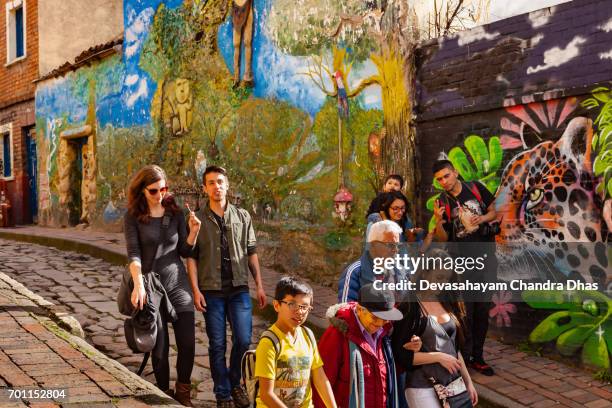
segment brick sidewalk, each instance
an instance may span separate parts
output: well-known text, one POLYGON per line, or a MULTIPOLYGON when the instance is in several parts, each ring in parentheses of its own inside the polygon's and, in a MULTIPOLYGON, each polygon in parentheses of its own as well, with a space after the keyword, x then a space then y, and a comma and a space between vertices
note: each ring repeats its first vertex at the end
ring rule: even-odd
POLYGON ((71 407, 90 407, 97 406, 126 408, 130 407, 177 406, 175 401, 167 397, 151 384, 130 372, 119 364, 100 353, 81 339, 60 328, 40 305, 42 299, 28 291, 22 285, 0 273, 0 406, 4 408, 15 407, 71 407), (65 389, 66 396, 57 400, 9 399, 10 388, 17 390, 22 389, 65 389))
MULTIPOLYGON (((595 408, 612 407, 612 386, 594 380, 585 372, 545 358, 532 356, 517 351, 514 347, 505 345, 489 338, 485 345, 486 360, 495 368, 497 376, 488 377, 472 372, 472 376, 482 399, 504 407, 580 407, 595 408)), ((77 250, 89 247, 88 254, 125 259, 125 250, 123 234, 67 229, 57 229, 37 227, 20 227, 15 229, 0 229, 0 237, 56 245, 61 245, 62 249, 77 250)), ((315 308, 309 317, 310 323, 324 329, 328 325, 325 316, 327 306, 336 303, 337 297, 333 290, 311 282, 315 293, 315 308)), ((262 268, 262 277, 267 294, 271 301, 276 282, 282 275, 268 268, 262 268)))

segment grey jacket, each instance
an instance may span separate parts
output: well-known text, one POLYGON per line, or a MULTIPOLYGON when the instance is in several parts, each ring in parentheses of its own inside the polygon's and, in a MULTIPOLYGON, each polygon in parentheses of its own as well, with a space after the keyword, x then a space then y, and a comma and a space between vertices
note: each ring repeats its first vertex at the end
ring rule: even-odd
MULTIPOLYGON (((195 248, 192 257, 197 260, 198 268, 198 283, 200 290, 222 290, 221 265, 220 230, 208 203, 196 214, 202 223, 195 248)), ((248 277, 249 271, 248 256, 256 252, 256 239, 250 215, 246 210, 238 208, 228 203, 223 217, 227 230, 227 234, 233 277, 232 286, 248 285, 248 277)))

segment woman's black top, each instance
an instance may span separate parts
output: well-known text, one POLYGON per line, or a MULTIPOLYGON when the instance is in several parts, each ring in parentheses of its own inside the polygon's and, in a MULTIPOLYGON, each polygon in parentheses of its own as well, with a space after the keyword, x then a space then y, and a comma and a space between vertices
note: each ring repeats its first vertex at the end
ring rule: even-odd
POLYGON ((445 385, 461 375, 459 373, 452 375, 440 364, 413 365, 414 352, 404 349, 403 345, 409 341, 413 335, 419 336, 423 342, 420 352, 442 352, 457 357, 456 325, 453 319, 445 323, 438 323, 434 317, 427 315, 417 301, 403 303, 400 308, 405 317, 394 325, 391 341, 395 362, 400 370, 407 371, 406 382, 406 388, 429 388, 433 385, 427 378, 434 377, 436 381, 445 385))
MULTIPOLYGON (((160 275, 160 279, 167 293, 169 298, 177 313, 194 311, 192 290, 188 280, 188 276, 181 257, 187 258, 193 249, 186 243, 187 233, 186 222, 182 214, 178 213, 171 216, 166 235, 159 258, 156 263, 155 272, 160 275)), ((150 273, 157 251, 158 241, 160 237, 162 217, 151 217, 148 223, 142 223, 127 212, 124 221, 124 230, 129 262, 138 261, 142 266, 142 274, 150 273)))

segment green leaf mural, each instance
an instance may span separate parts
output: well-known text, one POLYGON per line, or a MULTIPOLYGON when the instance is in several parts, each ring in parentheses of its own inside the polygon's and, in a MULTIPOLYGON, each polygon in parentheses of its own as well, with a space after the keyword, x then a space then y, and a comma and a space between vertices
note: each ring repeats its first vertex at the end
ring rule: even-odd
POLYGON ((531 333, 529 337, 530 341, 535 343, 552 341, 558 337, 562 333, 579 325, 593 324, 596 320, 594 317, 586 313, 563 311, 559 311, 550 315, 539 324, 531 333))
POLYGON ((556 346, 561 355, 570 356, 576 353, 584 343, 591 333, 591 325, 582 325, 569 330, 568 330, 560 335, 557 340, 556 346))
POLYGON ((612 300, 602 293, 595 291, 570 291, 566 292, 554 291, 524 291, 522 295, 525 302, 534 309, 549 309, 558 310, 547 317, 534 328, 529 337, 529 341, 535 343, 542 343, 556 340, 556 347, 560 354, 567 356, 573 355, 582 349, 581 357, 584 364, 606 369, 610 367, 610 355, 612 355, 612 300))
POLYGON ((600 182, 597 187, 597 191, 605 199, 603 200, 612 198, 612 89, 605 87, 597 87, 592 92, 592 97, 583 101, 581 105, 588 109, 595 109, 600 108, 599 114, 595 120, 595 124, 597 128, 597 132, 594 136, 592 144, 593 151, 596 156, 593 162, 593 167, 594 175, 601 178, 600 182))
MULTIPOLYGON (((495 136, 490 137, 487 144, 481 136, 475 135, 469 135, 464 142, 465 149, 469 154, 469 158, 462 147, 454 146, 448 154, 448 158, 453 164, 464 181, 480 181, 492 194, 496 193, 500 180, 498 173, 501 168, 503 153, 499 137, 495 136)), ((435 189, 440 191, 428 199, 426 207, 429 211, 433 211, 435 201, 439 198, 442 188, 438 182, 434 179, 432 183, 435 189)), ((429 223, 428 229, 432 230, 435 225, 434 217, 432 216, 429 223)))
POLYGON ((610 353, 612 350, 612 335, 609 334, 612 333, 612 320, 608 319, 602 326, 603 331, 604 329, 604 333, 608 333, 607 337, 604 335, 608 350, 610 353))
POLYGON ((609 352, 607 348, 605 339, 604 339, 602 331, 593 332, 584 345, 582 353, 582 360, 585 364, 608 369, 610 364, 609 352))

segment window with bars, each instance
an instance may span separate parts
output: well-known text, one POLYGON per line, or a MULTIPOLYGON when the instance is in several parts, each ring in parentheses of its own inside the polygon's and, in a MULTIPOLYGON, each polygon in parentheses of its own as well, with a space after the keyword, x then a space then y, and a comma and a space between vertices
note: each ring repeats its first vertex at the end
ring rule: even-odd
POLYGON ((11 151, 12 148, 11 143, 11 138, 9 133, 5 133, 0 136, 0 154, 0 177, 8 178, 12 177, 12 165, 11 160, 12 156, 11 151))

